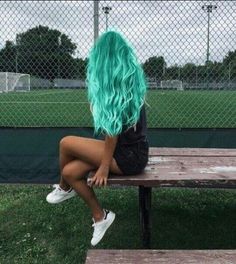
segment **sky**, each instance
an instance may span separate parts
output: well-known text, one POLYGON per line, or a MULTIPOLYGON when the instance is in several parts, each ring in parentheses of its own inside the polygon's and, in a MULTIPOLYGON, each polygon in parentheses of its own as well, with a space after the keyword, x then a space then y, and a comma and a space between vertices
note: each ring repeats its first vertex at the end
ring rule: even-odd
MULTIPOLYGON (((202 66, 206 62, 207 44, 207 36, 208 12, 201 7, 211 4, 218 7, 210 13, 210 30, 209 38, 210 60, 221 62, 228 52, 236 49, 236 1, 99 1, 99 35, 106 31, 106 16, 101 8, 107 6, 111 7, 108 16, 108 26, 113 28, 122 33, 132 45, 140 62, 143 63, 149 58, 155 56, 163 56, 166 62, 168 67, 175 64, 179 65, 183 65, 187 63, 194 63, 202 66)), ((22 33, 33 27, 40 25, 47 26, 52 29, 56 29, 67 35, 77 46, 76 56, 85 59, 88 55, 89 49, 92 47, 94 39, 94 5, 93 1, 0 1, 0 50, 4 45, 6 40, 15 41, 16 34, 22 33)))

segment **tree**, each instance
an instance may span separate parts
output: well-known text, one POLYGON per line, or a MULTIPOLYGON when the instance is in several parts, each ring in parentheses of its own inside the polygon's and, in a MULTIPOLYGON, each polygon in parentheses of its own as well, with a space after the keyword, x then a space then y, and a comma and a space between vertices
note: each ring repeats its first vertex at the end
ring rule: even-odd
POLYGON ((5 46, 1 51, 0 49, 0 71, 3 72, 10 72, 15 71, 15 62, 16 52, 15 48, 14 43, 10 41, 6 41, 5 46))
POLYGON ((77 68, 83 68, 80 63, 84 64, 83 60, 74 59, 72 55, 73 55, 76 49, 76 44, 71 41, 66 35, 57 30, 51 29, 40 25, 16 36, 16 44, 10 41, 6 41, 5 47, 0 52, 0 71, 9 71, 27 73, 40 77, 49 79, 60 78, 76 78, 78 74, 77 68))
POLYGON ((165 72, 166 64, 166 63, 163 57, 162 56, 158 57, 154 56, 155 57, 151 57, 143 64, 143 68, 145 73, 148 77, 154 78, 159 81, 163 79, 163 76, 165 72))
POLYGON ((50 29, 46 27, 40 25, 25 32, 17 35, 16 40, 16 48, 19 59, 19 72, 25 72, 44 78, 51 79, 65 77, 65 66, 70 67, 73 63, 73 59, 72 55, 76 49, 76 45, 64 34, 57 30, 50 29))
POLYGON ((225 74, 227 77, 228 75, 230 79, 236 81, 236 50, 234 51, 229 51, 225 58, 224 58, 222 63, 224 67, 225 74))

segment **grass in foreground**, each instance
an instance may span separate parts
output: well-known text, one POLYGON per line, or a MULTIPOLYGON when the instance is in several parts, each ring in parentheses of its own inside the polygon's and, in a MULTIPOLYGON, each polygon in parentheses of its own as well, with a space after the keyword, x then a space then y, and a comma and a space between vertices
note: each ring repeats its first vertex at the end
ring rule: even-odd
MULTIPOLYGON (((52 190, 50 185, 0 185, 0 192, 1 199, 0 210, 0 264, 17 263, 23 264, 28 263, 76 263, 84 263, 88 249, 92 248, 90 244, 93 229, 90 211, 80 198, 74 198, 57 205, 48 204, 45 199, 46 195, 52 190)), ((161 189, 153 188, 152 207, 152 232, 151 247, 157 249, 231 249, 236 248, 236 192, 229 190, 161 189)), ((138 200, 138 191, 135 187, 123 188, 107 187, 109 188, 94 188, 103 207, 113 210, 116 214, 116 220, 107 232, 102 241, 94 248, 111 249, 134 249, 141 248, 138 200)))

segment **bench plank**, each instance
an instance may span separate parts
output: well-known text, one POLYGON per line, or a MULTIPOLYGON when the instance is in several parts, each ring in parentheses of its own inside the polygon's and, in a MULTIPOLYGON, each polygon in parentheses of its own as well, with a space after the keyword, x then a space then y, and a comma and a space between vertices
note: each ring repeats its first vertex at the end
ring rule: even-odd
MULTIPOLYGON (((151 156, 144 171, 137 175, 120 175, 110 174, 108 180, 108 185, 117 184, 132 186, 138 186, 140 185, 154 187, 199 187, 232 188, 236 188, 236 157, 189 157, 177 156, 167 157, 151 156)), ((91 178, 94 173, 91 171, 91 178)))
MULTIPOLYGON (((221 150, 220 154, 225 156, 219 156, 219 149, 209 149, 205 151, 205 155, 200 156, 200 153, 195 151, 195 153, 189 149, 178 149, 179 154, 174 150, 172 155, 166 156, 169 149, 161 148, 157 151, 155 147, 152 154, 149 157, 148 164, 143 172, 137 175, 120 175, 110 174, 107 183, 109 185, 125 185, 132 186, 161 187, 193 187, 236 188, 236 150, 231 150, 231 151, 228 157, 226 151, 221 150), (160 153, 160 155, 154 154, 156 151, 160 153), (175 157, 173 153, 177 153, 175 157)), ((90 172, 91 174, 89 177, 94 175, 95 172, 90 172)))
POLYGON ((86 260, 86 264, 124 264, 138 263, 147 264, 153 263, 168 264, 181 264, 186 263, 197 264, 201 263, 208 264, 231 264, 236 263, 236 250, 144 250, 108 250, 96 249, 94 250, 88 250, 86 260))
POLYGON ((163 147, 165 148, 155 147, 149 147, 149 156, 175 156, 225 156, 230 157, 228 156, 236 157, 236 149, 232 149, 214 148, 169 148, 163 147))

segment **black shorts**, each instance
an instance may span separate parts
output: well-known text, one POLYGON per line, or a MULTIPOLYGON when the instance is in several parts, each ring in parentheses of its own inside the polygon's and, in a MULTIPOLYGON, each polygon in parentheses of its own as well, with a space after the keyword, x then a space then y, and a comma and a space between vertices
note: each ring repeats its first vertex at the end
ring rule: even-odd
POLYGON ((114 152, 113 156, 116 161, 118 166, 125 176, 126 175, 131 175, 138 174, 142 172, 146 166, 148 162, 149 145, 148 141, 142 141, 129 145, 123 145, 117 144, 115 149, 114 152))

